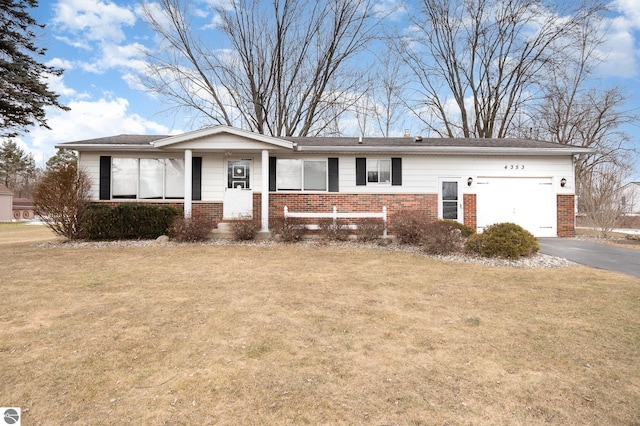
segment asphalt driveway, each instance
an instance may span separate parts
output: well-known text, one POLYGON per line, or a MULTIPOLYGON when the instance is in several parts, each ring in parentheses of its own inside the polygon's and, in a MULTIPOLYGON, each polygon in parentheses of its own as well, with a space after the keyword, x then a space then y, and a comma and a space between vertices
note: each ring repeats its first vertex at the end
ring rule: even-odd
POLYGON ((640 250, 630 249, 571 238, 538 238, 541 253, 567 259, 574 262, 588 266, 608 270, 620 272, 640 278, 640 250))

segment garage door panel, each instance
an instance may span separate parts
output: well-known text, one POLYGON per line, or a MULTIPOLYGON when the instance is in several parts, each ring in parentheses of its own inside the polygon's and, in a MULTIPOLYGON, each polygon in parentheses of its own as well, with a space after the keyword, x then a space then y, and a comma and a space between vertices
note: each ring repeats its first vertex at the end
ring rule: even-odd
POLYGON ((518 224, 538 237, 557 235, 556 226, 556 205, 550 178, 478 178, 477 189, 477 220, 479 231, 492 224, 503 222, 510 222, 518 224))

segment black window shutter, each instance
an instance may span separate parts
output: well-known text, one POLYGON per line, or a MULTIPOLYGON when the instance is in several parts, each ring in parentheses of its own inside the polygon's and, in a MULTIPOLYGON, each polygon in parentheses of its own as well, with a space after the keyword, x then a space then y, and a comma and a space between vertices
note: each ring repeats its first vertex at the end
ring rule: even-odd
POLYGON ((276 191, 277 189, 276 173, 277 163, 277 158, 275 157, 269 157, 269 191, 276 191))
POLYGON ((99 175, 99 200, 109 200, 111 195, 110 189, 111 167, 111 156, 100 156, 99 175))
POLYGON ((192 157, 192 200, 200 201, 202 198, 201 192, 202 182, 202 157, 192 157))
POLYGON ((392 165, 392 185, 399 186, 403 185, 402 184, 402 158, 393 158, 391 159, 392 165))
POLYGON ((338 158, 328 158, 328 192, 339 192, 339 174, 338 170, 339 160, 338 158))
POLYGON ((366 165, 366 158, 356 158, 356 185, 360 186, 362 185, 366 185, 367 176, 366 165))

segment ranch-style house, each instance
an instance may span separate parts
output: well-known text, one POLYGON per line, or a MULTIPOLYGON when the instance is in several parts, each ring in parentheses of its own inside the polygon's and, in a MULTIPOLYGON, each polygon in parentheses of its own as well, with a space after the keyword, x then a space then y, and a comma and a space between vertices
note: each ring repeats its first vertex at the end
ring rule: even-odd
POLYGON ((584 148, 526 139, 479 139, 403 137, 272 137, 227 126, 214 126, 175 136, 123 135, 58 144, 57 148, 72 149, 79 153, 79 166, 87 171, 92 181, 92 199, 96 202, 113 204, 129 202, 163 203, 183 208, 186 216, 197 214, 209 216, 216 225, 227 220, 250 217, 261 221, 262 231, 269 232, 269 218, 284 216, 285 205, 289 212, 328 213, 334 211, 348 213, 386 211, 392 234, 394 213, 404 209, 420 210, 431 219, 443 218, 457 220, 481 232, 486 226, 500 222, 517 223, 538 237, 569 237, 575 234, 575 188, 574 157, 591 151, 584 148))

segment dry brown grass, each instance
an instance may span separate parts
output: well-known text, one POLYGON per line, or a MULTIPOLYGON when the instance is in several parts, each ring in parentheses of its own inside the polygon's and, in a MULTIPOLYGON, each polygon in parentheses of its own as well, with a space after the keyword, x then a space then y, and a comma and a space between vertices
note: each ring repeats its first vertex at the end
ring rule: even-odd
POLYGON ((0 405, 22 407, 24 424, 52 425, 69 424, 361 424, 382 425, 483 424, 500 425, 573 424, 639 424, 640 418, 640 279, 583 267, 552 270, 511 269, 440 261, 407 253, 348 248, 286 246, 210 245, 86 248, 45 247, 15 243, 0 245, 0 274, 3 302, 0 311, 0 405))
POLYGON ((47 241, 53 239, 55 236, 51 229, 44 225, 33 225, 25 223, 0 223, 0 245, 30 242, 38 242, 47 241))

